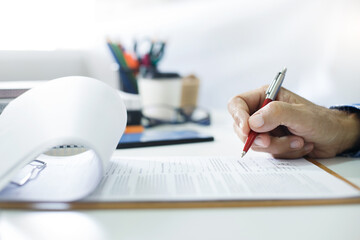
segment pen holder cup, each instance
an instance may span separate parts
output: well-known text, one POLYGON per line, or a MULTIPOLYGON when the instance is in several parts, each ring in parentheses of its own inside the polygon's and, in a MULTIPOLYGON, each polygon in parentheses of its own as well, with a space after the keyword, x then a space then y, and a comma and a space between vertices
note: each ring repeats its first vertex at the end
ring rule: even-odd
MULTIPOLYGON (((166 106, 174 108, 178 108, 181 106, 182 88, 182 78, 179 76, 174 77, 150 78, 139 78, 139 92, 143 108, 158 106, 166 106)), ((149 117, 160 119, 165 117, 163 112, 159 111, 153 111, 149 117)))
POLYGON ((200 83, 200 80, 194 75, 188 75, 182 79, 182 92, 181 103, 181 107, 196 107, 197 105, 198 95, 200 83))
POLYGON ((121 67, 118 72, 119 74, 119 84, 120 90, 129 93, 137 94, 138 92, 137 75, 138 69, 134 69, 121 67))

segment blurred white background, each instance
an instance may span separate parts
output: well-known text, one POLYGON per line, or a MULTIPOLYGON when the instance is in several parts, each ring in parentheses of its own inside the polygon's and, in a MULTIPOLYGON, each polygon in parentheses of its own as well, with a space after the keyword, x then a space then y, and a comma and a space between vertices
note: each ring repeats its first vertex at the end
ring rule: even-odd
POLYGON ((336 104, 360 102, 360 0, 354 0, 204 0, 92 0, 60 0, 56 1, 42 0, 5 0, 0 3, 0 81, 19 80, 39 80, 71 75, 83 75, 95 77, 106 82, 114 87, 118 86, 117 74, 112 69, 112 57, 105 44, 106 37, 124 42, 125 46, 130 47, 133 39, 146 36, 168 40, 165 56, 160 65, 162 71, 176 71, 183 75, 194 73, 201 81, 199 105, 211 108, 226 108, 227 101, 234 95, 269 83, 278 71, 287 66, 288 73, 283 86, 319 104, 326 106, 336 104))

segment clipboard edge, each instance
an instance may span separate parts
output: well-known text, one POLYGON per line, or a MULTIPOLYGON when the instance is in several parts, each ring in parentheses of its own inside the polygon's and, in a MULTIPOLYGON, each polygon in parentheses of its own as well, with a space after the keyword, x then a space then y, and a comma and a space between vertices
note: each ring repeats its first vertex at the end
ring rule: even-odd
POLYGON ((352 198, 319 199, 284 200, 253 200, 231 201, 212 201, 164 202, 72 202, 68 203, 56 202, 51 203, 47 202, 0 202, 0 209, 15 209, 30 210, 49 211, 47 210, 56 211, 87 210, 99 210, 122 209, 172 209, 215 208, 229 208, 268 207, 283 207, 306 206, 345 205, 356 204, 360 204, 360 197, 356 197, 352 198))
POLYGON ((337 173, 327 167, 321 163, 313 159, 309 158, 304 158, 308 161, 320 168, 328 173, 341 180, 345 182, 356 189, 360 191, 360 187, 346 179, 337 173))

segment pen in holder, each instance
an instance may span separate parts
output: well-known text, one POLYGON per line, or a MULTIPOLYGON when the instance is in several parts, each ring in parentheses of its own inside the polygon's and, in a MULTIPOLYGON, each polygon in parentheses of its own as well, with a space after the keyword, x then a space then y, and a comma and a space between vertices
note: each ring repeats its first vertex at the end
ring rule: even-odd
POLYGON ((120 89, 125 92, 129 93, 138 94, 137 78, 138 74, 139 76, 144 77, 149 74, 158 74, 159 72, 157 67, 162 58, 163 58, 166 44, 164 41, 158 41, 149 39, 145 39, 141 41, 135 41, 133 47, 133 52, 128 51, 121 43, 117 43, 110 41, 112 40, 107 39, 107 43, 108 47, 114 58, 119 67, 120 89))
POLYGON ((136 76, 138 72, 139 67, 139 63, 130 53, 126 52, 123 46, 119 43, 114 43, 107 39, 107 43, 108 47, 114 58, 119 67, 119 71, 120 89, 124 91, 125 92, 137 94, 138 92, 137 81, 136 76))

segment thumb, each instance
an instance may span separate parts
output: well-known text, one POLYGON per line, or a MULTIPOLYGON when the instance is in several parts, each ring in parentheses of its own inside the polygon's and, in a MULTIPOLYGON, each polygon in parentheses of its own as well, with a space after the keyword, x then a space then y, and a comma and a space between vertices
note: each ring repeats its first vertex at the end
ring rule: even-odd
POLYGON ((268 132, 276 128, 281 125, 288 127, 289 130, 296 132, 300 132, 305 129, 308 121, 310 112, 305 109, 303 104, 291 104, 284 102, 279 101, 275 101, 268 104, 253 114, 249 119, 249 124, 250 128, 256 132, 268 132))

